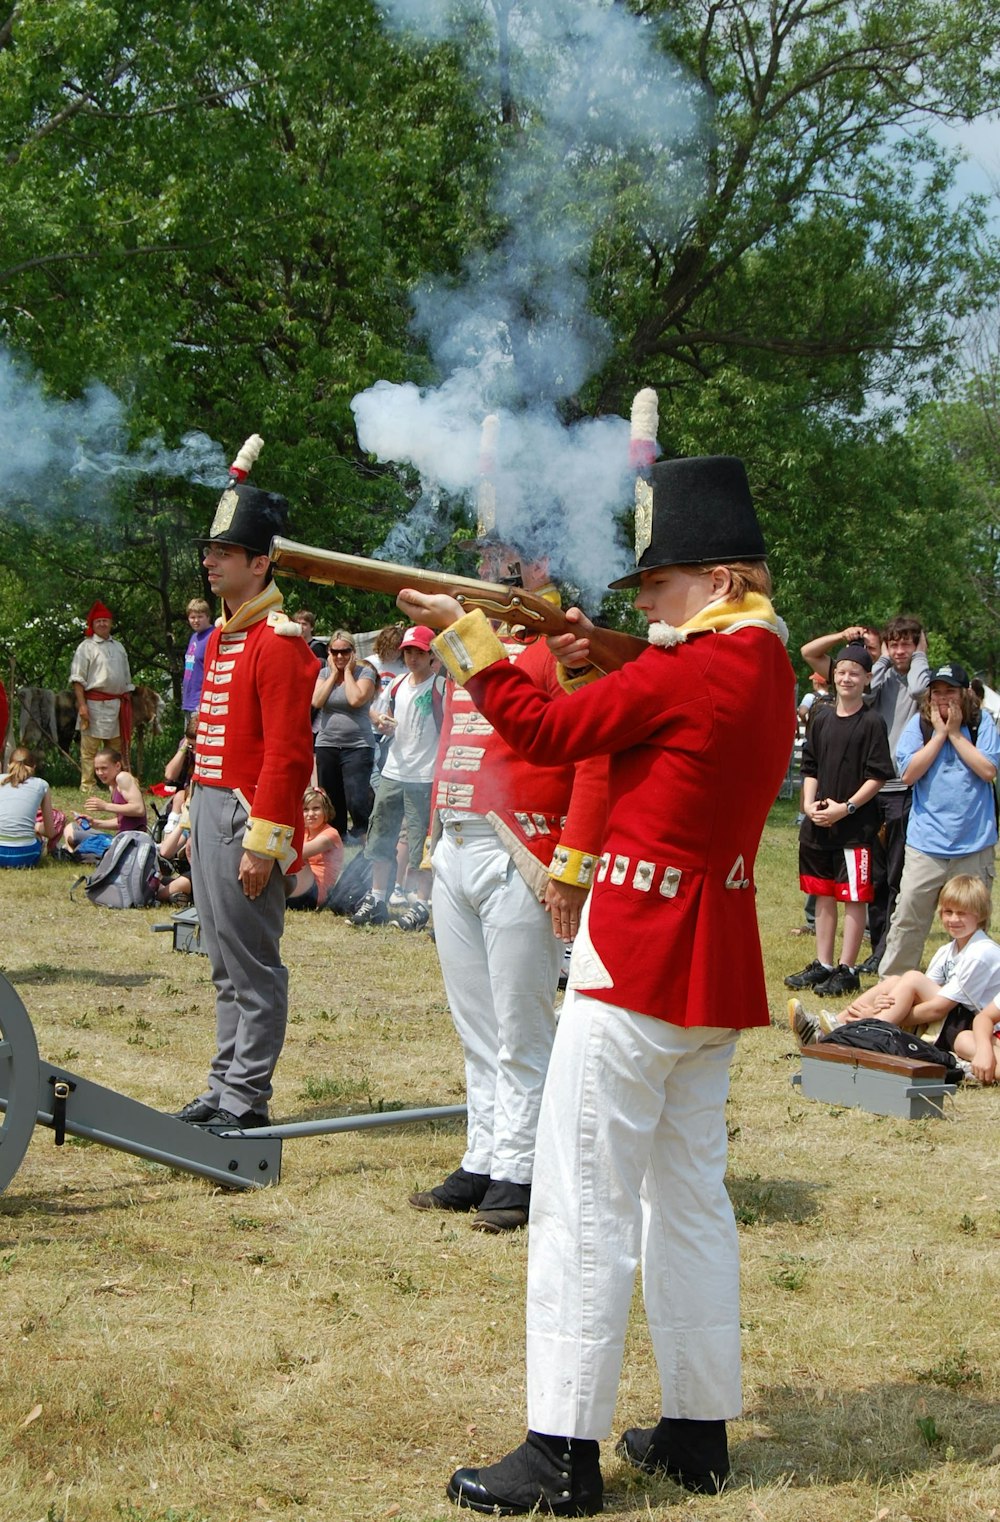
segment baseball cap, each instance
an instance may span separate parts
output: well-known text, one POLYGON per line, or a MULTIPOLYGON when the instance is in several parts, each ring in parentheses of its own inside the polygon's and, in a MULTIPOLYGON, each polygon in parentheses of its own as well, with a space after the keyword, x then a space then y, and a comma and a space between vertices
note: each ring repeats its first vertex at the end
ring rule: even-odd
POLYGON ((848 644, 839 650, 834 658, 833 665, 835 666, 842 661, 850 661, 859 665, 869 674, 872 670, 872 661, 870 653, 863 644, 848 644))
POLYGON ((961 689, 968 688, 969 684, 968 674, 962 666, 956 662, 949 662, 930 672, 929 683, 943 683, 961 689))
POLYGON ((412 647, 425 651, 429 651, 435 636, 435 631, 427 626, 416 625, 408 627, 402 638, 400 646, 401 650, 412 647))

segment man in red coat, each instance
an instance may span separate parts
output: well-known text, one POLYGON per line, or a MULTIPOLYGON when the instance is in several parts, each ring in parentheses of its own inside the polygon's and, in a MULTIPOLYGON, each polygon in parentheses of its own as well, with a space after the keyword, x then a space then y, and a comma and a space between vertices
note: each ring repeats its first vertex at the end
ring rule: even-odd
MULTIPOLYGON (((464 1051, 467 1099, 467 1141, 462 1163, 439 1185, 409 1196, 415 1209, 474 1211, 472 1228, 494 1234, 524 1227, 528 1218, 537 1124, 546 1072, 556 1031, 555 1001, 564 943, 575 936, 597 861, 606 812, 607 766, 603 756, 565 765, 550 757, 531 765, 518 756, 476 707, 463 687, 449 684, 433 788, 433 908, 436 943, 452 1017, 464 1051)), ((482 574, 489 580, 514 577, 531 592, 559 603, 546 559, 530 559, 522 547, 504 544, 496 534, 478 541, 482 574)), ((553 695, 560 691, 555 661, 544 643, 525 644, 504 631, 497 638, 505 656, 540 691, 553 695)))
POLYGON ((298 624, 282 614, 282 595, 273 582, 268 552, 272 536, 284 532, 288 505, 284 498, 241 483, 224 492, 202 553, 211 589, 223 602, 223 618, 206 645, 190 810, 194 898, 216 990, 217 1047, 205 1092, 182 1108, 177 1119, 228 1129, 266 1126, 273 1076, 287 1026, 288 976, 279 956, 285 909, 284 876, 298 869, 304 831, 302 799, 313 765, 310 702, 317 665, 298 624))
MULTIPOLYGON (((691 1490, 718 1491, 729 1472, 726 1421, 741 1412, 738 1239, 725 1185, 727 1076, 740 1028, 769 1023, 754 897, 753 867, 764 823, 785 772, 795 730, 794 677, 784 647, 785 632, 771 605, 765 551, 742 461, 727 457, 664 461, 653 468, 652 536, 633 574, 614 585, 639 586, 635 605, 649 620, 650 649, 618 672, 552 699, 510 666, 481 614, 463 615, 454 601, 402 592, 399 604, 425 622, 453 625, 437 652, 511 746, 530 761, 609 756, 609 805, 603 852, 573 954, 569 984, 542 1101, 530 1222, 527 1327, 529 1433, 526 1442, 494 1466, 456 1471, 447 1488, 453 1502, 483 1512, 589 1515, 602 1509, 599 1443, 610 1432, 636 1266, 641 1256, 645 1307, 661 1380, 661 1419, 654 1428, 627 1430, 618 1450, 640 1469, 667 1472, 691 1490)), ((562 661, 578 666, 586 641, 564 636, 553 643, 562 661)))

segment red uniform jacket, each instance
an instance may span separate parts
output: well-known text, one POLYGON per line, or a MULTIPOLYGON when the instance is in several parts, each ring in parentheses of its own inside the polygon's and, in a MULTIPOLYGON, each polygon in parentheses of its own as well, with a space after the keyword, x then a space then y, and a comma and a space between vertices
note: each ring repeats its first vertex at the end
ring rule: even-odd
POLYGON ((476 702, 513 746, 530 761, 610 754, 609 809, 602 856, 570 978, 577 991, 678 1025, 740 1028, 769 1023, 755 903, 754 863, 763 827, 787 767, 794 734, 794 675, 778 634, 746 624, 729 632, 693 634, 672 648, 652 647, 634 662, 580 690, 551 699, 514 667, 498 662, 468 682, 476 702))
POLYGON ((285 873, 296 869, 304 833, 302 798, 313 768, 310 700, 315 681, 316 659, 301 636, 301 629, 280 614, 281 596, 270 586, 226 624, 213 630, 205 649, 205 675, 197 729, 194 780, 198 785, 229 789, 240 794, 250 815, 244 840, 247 850, 276 859, 285 873))
MULTIPOLYGON (((601 755, 576 765, 559 754, 533 757, 530 763, 517 754, 476 707, 468 690, 449 683, 432 796, 434 810, 458 809, 488 816, 514 858, 521 874, 541 899, 550 876, 575 886, 590 887, 603 837, 607 803, 607 760, 601 755)), ((509 657, 537 690, 552 698, 561 692, 555 663, 543 640, 529 645, 503 638, 509 657)))

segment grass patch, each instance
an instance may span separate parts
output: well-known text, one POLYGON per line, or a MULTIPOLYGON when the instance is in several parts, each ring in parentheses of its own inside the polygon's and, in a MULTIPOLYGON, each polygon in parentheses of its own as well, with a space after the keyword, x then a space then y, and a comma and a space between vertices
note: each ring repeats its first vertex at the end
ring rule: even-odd
MULTIPOLYGON (((489 1461, 523 1438, 523 1310, 526 1239, 481 1236, 461 1217, 410 1210, 406 1194, 440 1181, 462 1158, 462 1127, 451 1122, 286 1141, 281 1185, 255 1194, 231 1193, 96 1145, 55 1147, 41 1130, 0 1204, 0 1268, 7 1330, 0 1400, 0 1522, 354 1522, 458 1519, 442 1492, 452 1468, 489 1461)), ((634 1475, 603 1445, 609 1515, 729 1522, 979 1522, 1000 1516, 1000 1217, 994 1183, 998 1092, 960 1091, 944 1120, 905 1122, 804 1101, 789 1081, 798 1066, 781 978, 811 959, 811 942, 789 934, 801 921, 793 805, 774 810, 758 864, 758 902, 774 1025, 740 1038, 729 1105, 729 1188, 741 1231, 746 1414, 730 1429, 735 1481, 721 1498, 688 1498, 668 1481, 634 1475)), ((0 873, 3 965, 34 1020, 42 1057, 166 1110, 200 1092, 213 1043, 212 996, 204 957, 179 955, 149 929, 160 911, 114 913, 67 900, 73 868, 51 865, 33 873, 0 873)), ((429 937, 356 931, 329 915, 290 915, 284 943, 294 1017, 276 1079, 275 1118, 461 1103, 463 1070, 429 937)), ((637 1295, 614 1430, 658 1417, 658 1382, 637 1295)))

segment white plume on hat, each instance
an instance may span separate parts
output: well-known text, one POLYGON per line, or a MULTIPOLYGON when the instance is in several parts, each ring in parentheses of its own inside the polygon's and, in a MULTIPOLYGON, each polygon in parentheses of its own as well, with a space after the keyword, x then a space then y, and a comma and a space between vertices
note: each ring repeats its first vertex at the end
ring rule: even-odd
POLYGON ((637 561, 651 541, 653 501, 652 487, 647 474, 655 459, 658 421, 658 400, 656 390, 646 387, 636 393, 632 404, 630 434, 630 461, 636 472, 635 489, 635 547, 637 561))

